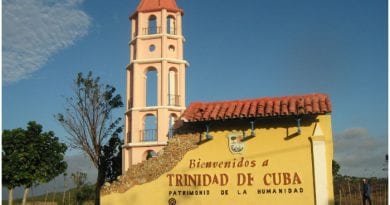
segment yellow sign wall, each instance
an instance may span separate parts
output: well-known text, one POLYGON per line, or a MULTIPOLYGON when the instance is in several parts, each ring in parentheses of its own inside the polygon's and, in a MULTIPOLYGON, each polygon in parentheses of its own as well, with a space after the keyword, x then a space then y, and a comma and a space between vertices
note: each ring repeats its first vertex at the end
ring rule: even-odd
POLYGON ((215 130, 209 134, 214 138, 202 144, 197 148, 188 152, 180 162, 170 171, 162 175, 157 179, 151 182, 136 186, 124 193, 114 193, 102 197, 101 204, 106 205, 134 204, 149 205, 182 205, 218 204, 223 205, 230 204, 267 205, 316 204, 316 190, 315 169, 313 153, 317 153, 313 149, 313 138, 320 138, 324 142, 326 153, 326 161, 321 163, 326 171, 327 192, 328 199, 320 204, 333 204, 333 188, 331 170, 331 162, 333 155, 330 115, 319 116, 312 122, 299 128, 301 133, 297 133, 298 128, 287 124, 270 125, 265 127, 257 126, 254 131, 255 136, 251 138, 243 138, 242 129, 247 137, 252 131, 242 125, 236 127, 229 125, 226 128, 222 122, 215 130), (232 143, 242 148, 237 152, 230 150, 232 143), (231 135, 236 142, 229 142, 231 135))

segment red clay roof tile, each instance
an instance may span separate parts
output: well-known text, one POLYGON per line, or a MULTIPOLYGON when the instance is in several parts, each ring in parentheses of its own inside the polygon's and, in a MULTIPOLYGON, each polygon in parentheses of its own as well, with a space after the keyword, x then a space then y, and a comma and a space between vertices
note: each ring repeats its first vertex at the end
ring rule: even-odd
POLYGON ((221 108, 218 113, 217 118, 218 119, 224 119, 225 113, 226 113, 228 108, 229 108, 229 104, 227 103, 223 103, 223 104, 221 108))
POLYGON ((257 108, 256 103, 255 101, 252 101, 250 105, 250 108, 248 116, 251 117, 257 116, 256 115, 256 106, 257 108))
POLYGON ((267 100, 266 103, 265 112, 266 116, 272 116, 273 106, 273 101, 271 100, 267 100))
POLYGON ((251 102, 249 101, 245 101, 247 102, 244 102, 240 116, 241 117, 249 116, 248 115, 250 104, 251 102))
POLYGON ((225 119, 233 118, 232 117, 232 115, 235 108, 236 104, 232 102, 233 103, 226 102, 228 106, 228 107, 227 111, 225 115, 225 119))
POLYGON ((278 99, 277 98, 274 102, 273 111, 273 115, 279 115, 280 113, 280 100, 278 99))
POLYGON ((288 107, 288 99, 287 97, 283 97, 281 103, 281 115, 287 115, 289 114, 288 107))
POLYGON ((314 114, 326 114, 332 112, 331 103, 329 97, 325 94, 315 93, 301 96, 291 96, 264 98, 253 99, 216 102, 197 102, 190 104, 181 117, 182 120, 189 122, 219 120, 227 119, 246 118, 258 117, 260 118, 276 116, 301 115, 314 114))
POLYGON ((257 116, 264 116, 265 102, 265 100, 264 99, 260 99, 260 100, 257 107, 257 116))
POLYGON ((238 118, 236 117, 240 117, 241 111, 243 104, 243 102, 242 101, 238 101, 235 107, 234 114, 233 112, 233 117, 238 118))
POLYGON ((305 99, 305 108, 306 112, 310 114, 313 113, 312 108, 312 102, 311 98, 306 96, 305 99))
POLYGON ((212 111, 210 117, 211 118, 214 120, 217 119, 217 115, 221 107, 221 104, 217 104, 212 111))
POLYGON ((289 108, 288 110, 290 114, 291 115, 295 115, 297 114, 296 109, 296 98, 290 98, 289 100, 289 104, 288 108, 289 108))

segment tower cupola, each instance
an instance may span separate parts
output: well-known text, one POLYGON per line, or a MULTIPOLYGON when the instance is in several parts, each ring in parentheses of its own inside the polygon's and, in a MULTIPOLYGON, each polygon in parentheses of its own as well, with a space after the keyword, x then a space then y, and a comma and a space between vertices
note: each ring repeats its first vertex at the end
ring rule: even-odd
POLYGON ((131 17, 132 18, 139 12, 148 12, 161 11, 162 9, 166 9, 167 11, 177 13, 175 12, 180 12, 182 16, 184 14, 182 9, 179 8, 176 3, 176 0, 141 0, 141 1, 136 10, 131 17))

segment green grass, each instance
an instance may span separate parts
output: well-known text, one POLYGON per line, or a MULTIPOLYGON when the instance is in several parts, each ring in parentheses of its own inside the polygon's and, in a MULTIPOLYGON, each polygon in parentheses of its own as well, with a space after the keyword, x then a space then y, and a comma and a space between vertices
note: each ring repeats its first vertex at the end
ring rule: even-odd
MULTIPOLYGON (((29 197, 27 199, 27 203, 31 205, 42 205, 46 204, 43 202, 47 201, 47 205, 53 205, 48 202, 54 202, 58 205, 76 205, 76 192, 77 192, 76 188, 74 188, 66 191, 65 203, 61 203, 63 202, 63 196, 64 192, 50 192, 50 193, 37 196, 29 197)), ((13 205, 18 205, 22 204, 22 200, 21 198, 19 199, 14 199, 13 205)), ((6 205, 8 204, 8 200, 2 200, 2 205, 6 205)), ((94 204, 90 202, 86 203, 83 204, 94 204)))

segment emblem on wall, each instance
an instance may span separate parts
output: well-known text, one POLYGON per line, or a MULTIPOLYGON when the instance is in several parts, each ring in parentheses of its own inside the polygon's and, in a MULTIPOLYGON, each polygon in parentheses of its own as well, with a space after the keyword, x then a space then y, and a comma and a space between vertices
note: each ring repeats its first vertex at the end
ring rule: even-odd
POLYGON ((170 198, 168 201, 168 205, 176 205, 176 199, 174 198, 170 198))
POLYGON ((244 138, 242 133, 238 132, 235 132, 228 134, 227 139, 228 137, 228 144, 230 151, 234 154, 241 154, 243 152, 244 148, 244 142, 242 141, 243 139, 244 138))

